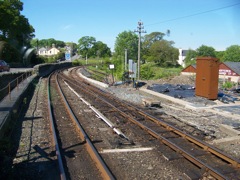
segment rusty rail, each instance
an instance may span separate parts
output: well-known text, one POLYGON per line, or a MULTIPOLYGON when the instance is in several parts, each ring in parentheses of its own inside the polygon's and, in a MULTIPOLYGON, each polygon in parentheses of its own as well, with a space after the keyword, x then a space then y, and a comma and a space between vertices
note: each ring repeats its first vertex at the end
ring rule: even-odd
POLYGON ((59 84, 58 78, 58 74, 56 78, 58 89, 62 98, 64 102, 65 107, 72 120, 75 124, 79 130, 80 132, 80 137, 84 140, 86 141, 87 149, 89 153, 89 154, 96 164, 102 175, 104 179, 115 179, 115 178, 103 160, 99 154, 97 150, 93 144, 85 131, 78 121, 72 110, 67 101, 63 93, 62 89, 59 84))
POLYGON ((66 176, 63 165, 63 162, 59 146, 58 142, 55 128, 54 124, 52 108, 51 104, 51 100, 50 85, 50 80, 53 74, 53 72, 48 78, 48 111, 50 120, 50 124, 53 136, 53 140, 54 144, 57 157, 61 180, 66 180, 66 176))
POLYGON ((225 161, 232 165, 232 167, 237 169, 239 172, 240 164, 239 160, 229 156, 219 150, 208 144, 200 140, 199 140, 192 136, 183 132, 175 127, 162 121, 162 120, 158 119, 127 103, 120 102, 117 98, 111 97, 105 93, 104 93, 96 88, 92 88, 88 83, 87 85, 87 89, 84 89, 85 84, 82 84, 78 86, 76 84, 76 80, 74 83, 71 78, 65 77, 69 83, 84 91, 86 93, 88 93, 92 96, 102 101, 115 110, 116 110, 127 119, 138 125, 143 129, 169 147, 174 150, 193 163, 197 166, 203 169, 214 177, 218 179, 225 179, 225 175, 220 172, 219 172, 205 163, 195 157, 181 148, 174 144, 169 140, 160 135, 141 123, 135 119, 131 116, 122 111, 121 111, 111 103, 106 100, 105 98, 107 98, 113 100, 122 105, 140 114, 144 117, 156 123, 170 131, 176 134, 190 142, 200 147, 205 151, 208 152, 225 161))

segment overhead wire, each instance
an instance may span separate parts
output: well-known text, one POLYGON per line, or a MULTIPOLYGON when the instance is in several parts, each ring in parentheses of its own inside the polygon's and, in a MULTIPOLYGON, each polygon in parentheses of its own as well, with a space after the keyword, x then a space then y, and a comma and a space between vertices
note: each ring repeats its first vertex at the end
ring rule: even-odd
POLYGON ((157 25, 155 24, 160 24, 164 23, 178 20, 187 18, 199 15, 204 14, 211 12, 217 11, 228 8, 233 7, 239 5, 240 5, 240 3, 235 3, 237 4, 234 4, 222 7, 209 10, 197 13, 196 13, 189 15, 179 17, 175 18, 162 21, 150 24, 145 25, 145 27, 148 26, 157 25))

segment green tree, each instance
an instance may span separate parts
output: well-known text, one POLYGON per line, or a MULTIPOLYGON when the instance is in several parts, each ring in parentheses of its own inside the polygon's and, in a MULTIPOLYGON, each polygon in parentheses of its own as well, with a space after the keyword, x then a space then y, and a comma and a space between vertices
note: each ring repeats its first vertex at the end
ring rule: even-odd
POLYGON ((134 32, 130 31, 124 31, 118 35, 116 39, 114 48, 115 54, 114 52, 114 57, 118 57, 119 56, 123 58, 124 58, 125 50, 126 49, 127 49, 128 57, 128 59, 132 59, 135 60, 137 59, 138 49, 138 37, 134 32))
POLYGON ((152 46, 154 42, 155 44, 155 42, 163 40, 163 38, 165 35, 164 33, 160 32, 153 32, 149 34, 146 34, 143 38, 142 49, 141 53, 144 60, 148 59, 149 56, 151 56, 150 51, 149 51, 151 46, 152 46))
POLYGON ((30 45, 33 47, 39 48, 44 47, 52 47, 53 44, 56 46, 54 47, 61 48, 65 47, 66 43, 65 45, 65 42, 58 40, 53 39, 55 38, 50 38, 48 39, 43 39, 41 40, 37 39, 33 39, 30 41, 30 45))
POLYGON ((95 45, 96 41, 95 37, 87 36, 85 36, 81 38, 78 41, 79 53, 84 57, 90 57, 94 55, 94 53, 92 49, 93 46, 95 45))
POLYGON ((17 0, 12 0, 10 1, 0 1, 0 20, 1 18, 0 25, 0 39, 5 40, 7 40, 10 44, 15 46, 16 47, 24 46, 29 44, 30 39, 34 37, 34 29, 29 23, 27 18, 20 13, 23 9, 23 4, 21 1, 17 0))
POLYGON ((21 61, 21 59, 19 51, 8 43, 4 41, 0 41, 0 59, 3 59, 7 61, 8 63, 19 62, 21 61))
POLYGON ((143 48, 150 48, 153 43, 157 41, 163 40, 163 38, 165 35, 164 33, 160 32, 153 32, 149 34, 146 34, 143 38, 143 48))
POLYGON ((224 62, 229 61, 236 62, 240 62, 240 46, 238 45, 233 45, 229 47, 228 47, 225 52, 223 56, 223 60, 224 62))
POLYGON ((222 62, 223 60, 223 58, 225 51, 216 51, 215 53, 217 58, 222 62))
POLYGON ((147 61, 152 61, 159 65, 164 66, 164 67, 169 66, 176 65, 177 63, 176 61, 178 57, 178 49, 174 48, 173 46, 174 42, 173 41, 161 40, 162 41, 157 41, 152 44, 149 50, 151 56, 148 57, 147 61))
POLYGON ((188 65, 196 64, 196 62, 197 52, 194 50, 190 49, 187 51, 186 58, 184 60, 185 67, 190 66, 188 65))
POLYGON ((92 50, 94 54, 94 57, 101 57, 99 58, 110 57, 111 55, 111 51, 109 47, 107 45, 100 41, 98 41, 93 45, 92 50))
POLYGON ((206 57, 216 57, 215 49, 213 47, 205 46, 207 45, 203 45, 201 46, 196 50, 197 54, 197 56, 206 57))

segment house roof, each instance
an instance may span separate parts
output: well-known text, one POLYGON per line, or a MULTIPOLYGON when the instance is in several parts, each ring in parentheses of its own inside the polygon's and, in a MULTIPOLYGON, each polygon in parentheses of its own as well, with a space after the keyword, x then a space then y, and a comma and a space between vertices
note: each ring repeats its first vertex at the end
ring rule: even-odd
POLYGON ((227 66, 236 73, 240 75, 240 62, 223 62, 223 64, 225 64, 227 66))
POLYGON ((38 50, 41 51, 48 51, 52 49, 57 49, 58 51, 58 49, 54 47, 44 48, 46 47, 42 47, 38 50))
POLYGON ((186 56, 188 51, 189 50, 182 50, 182 56, 186 56))
POLYGON ((47 49, 43 47, 38 50, 40 51, 46 51, 47 49))

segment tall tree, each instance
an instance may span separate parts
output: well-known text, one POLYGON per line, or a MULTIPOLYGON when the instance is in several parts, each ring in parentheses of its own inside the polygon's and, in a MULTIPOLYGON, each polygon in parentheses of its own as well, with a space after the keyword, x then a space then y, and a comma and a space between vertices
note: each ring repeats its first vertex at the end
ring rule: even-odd
POLYGON ((0 39, 5 39, 16 47, 16 46, 20 46, 28 44, 30 39, 35 36, 34 35, 34 29, 29 23, 27 18, 26 18, 19 12, 23 10, 23 3, 19 0, 13 0, 9 1, 0 1, 0 20, 1 18, 0 25, 0 39))
POLYGON ((212 47, 204 45, 201 46, 196 50, 197 54, 197 56, 208 57, 216 57, 215 49, 212 47))
POLYGON ((115 42, 114 51, 115 51, 114 55, 115 57, 120 56, 124 57, 125 49, 127 49, 128 55, 128 59, 132 59, 136 60, 137 59, 138 47, 138 37, 134 32, 130 31, 123 31, 122 33, 118 34, 118 35, 115 42))
POLYGON ((164 33, 160 32, 151 32, 153 33, 147 34, 143 37, 143 47, 147 48, 151 48, 150 47, 154 42, 162 40, 165 35, 164 33))
POLYGON ((163 38, 165 35, 164 33, 160 32, 151 32, 153 33, 147 34, 143 37, 142 49, 142 53, 141 53, 144 60, 149 59, 147 58, 151 56, 150 51, 149 51, 151 47, 155 42, 163 40, 163 38))
POLYGON ((104 57, 110 57, 111 55, 111 51, 109 47, 107 45, 100 41, 97 41, 92 48, 92 52, 93 51, 95 57, 101 57, 99 58, 104 57))
POLYGON ((147 60, 150 61, 152 61, 158 64, 159 65, 164 66, 175 65, 177 64, 176 61, 178 57, 178 49, 174 48, 173 46, 174 42, 165 40, 160 40, 162 41, 157 41, 152 44, 149 50, 151 56, 149 56, 147 60))
POLYGON ((233 45, 229 47, 228 47, 224 53, 223 57, 223 61, 226 61, 224 62, 229 61, 236 62, 240 62, 240 46, 238 45, 233 45))
POLYGON ((81 38, 78 41, 79 53, 84 57, 89 57, 94 55, 94 52, 92 51, 92 47, 95 45, 96 41, 95 37, 89 36, 85 36, 81 38))

